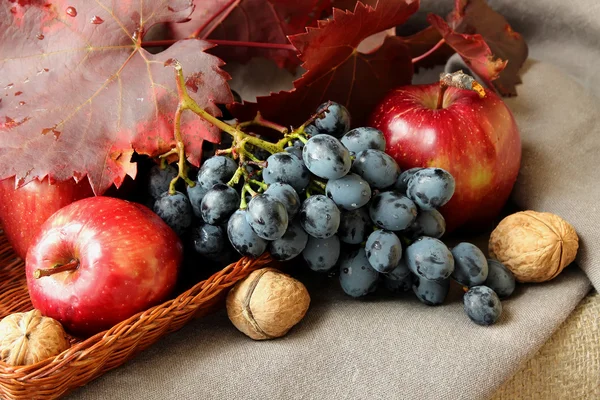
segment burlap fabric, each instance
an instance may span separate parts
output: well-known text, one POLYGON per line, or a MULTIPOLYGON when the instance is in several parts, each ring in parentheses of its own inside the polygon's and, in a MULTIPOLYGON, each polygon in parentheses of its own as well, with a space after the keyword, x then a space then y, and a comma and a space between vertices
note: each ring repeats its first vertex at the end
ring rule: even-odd
POLYGON ((576 309, 533 358, 526 362, 521 369, 496 392, 492 399, 497 400, 531 399, 540 400, 573 399, 600 399, 600 329, 597 318, 600 314, 600 295, 595 291, 587 297, 578 305, 576 309))
MULTIPOLYGON (((507 100, 518 121, 524 139, 523 167, 513 199, 520 207, 559 213, 575 225, 582 239, 582 250, 578 262, 585 272, 572 265, 557 278, 545 284, 520 286, 515 296, 504 303, 505 314, 497 325, 485 328, 474 325, 464 316, 459 292, 452 292, 448 304, 431 309, 412 298, 394 298, 383 295, 358 302, 343 295, 335 281, 300 272, 314 300, 304 321, 282 340, 254 343, 233 328, 223 312, 199 320, 156 344, 132 361, 72 394, 71 399, 388 399, 475 399, 491 397, 505 381, 522 368, 496 395, 496 399, 598 399, 600 349, 598 343, 598 296, 591 297, 564 323, 590 288, 589 278, 600 288, 600 215, 597 203, 600 193, 597 174, 600 150, 600 110, 597 97, 600 80, 595 72, 600 56, 600 9, 595 0, 531 0, 526 2, 492 1, 529 38, 533 61, 527 64, 517 98, 507 100), (562 324, 560 330, 539 350, 562 324)), ((243 92, 261 82, 254 77, 236 85, 243 92)), ((443 1, 424 1, 424 11, 435 9, 443 1)), ((271 73, 264 73, 270 85, 277 81, 271 73)))

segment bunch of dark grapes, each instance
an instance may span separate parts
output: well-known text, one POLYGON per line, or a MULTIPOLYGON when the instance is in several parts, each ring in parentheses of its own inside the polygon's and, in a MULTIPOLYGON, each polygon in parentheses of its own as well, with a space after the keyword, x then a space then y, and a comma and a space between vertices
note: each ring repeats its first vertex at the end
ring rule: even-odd
POLYGON ((478 324, 489 325, 497 321, 502 310, 499 297, 508 297, 514 290, 515 280, 509 270, 495 260, 487 260, 479 248, 469 243, 461 243, 450 250, 440 239, 445 234, 446 222, 438 209, 450 200, 455 190, 455 181, 451 174, 441 168, 414 168, 402 172, 394 159, 385 152, 386 141, 381 131, 364 126, 350 130, 350 115, 346 107, 328 101, 318 109, 315 118, 279 152, 267 153, 257 145, 249 146, 253 154, 235 158, 236 152, 219 152, 205 161, 197 176, 194 187, 187 187, 187 193, 167 193, 169 182, 178 172, 170 167, 153 169, 150 176, 150 190, 155 199, 154 209, 180 236, 191 229, 194 248, 199 254, 214 260, 230 259, 233 250, 244 256, 259 257, 267 250, 277 260, 286 261, 301 255, 310 269, 319 272, 339 271, 339 281, 344 292, 353 297, 361 297, 375 291, 380 283, 394 293, 412 290, 420 301, 428 305, 439 305, 445 301, 452 279, 468 289, 464 297, 464 308, 469 317, 478 324))

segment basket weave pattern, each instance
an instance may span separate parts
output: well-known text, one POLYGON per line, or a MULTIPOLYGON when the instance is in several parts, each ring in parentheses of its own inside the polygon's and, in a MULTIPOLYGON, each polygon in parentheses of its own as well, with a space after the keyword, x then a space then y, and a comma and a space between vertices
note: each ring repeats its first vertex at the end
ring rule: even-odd
MULTIPOLYGON (((263 267, 273 261, 267 254, 257 259, 242 258, 237 262, 229 265, 175 298, 137 314, 106 331, 97 334, 83 341, 73 338, 71 348, 56 356, 28 366, 10 366, 0 361, 0 399, 55 399, 83 385, 106 372, 123 364, 137 353, 151 345, 165 335, 181 328, 194 317, 205 315, 220 305, 229 288, 255 270, 263 267)), ((0 319, 11 313, 28 311, 32 309, 26 283, 24 262, 15 255, 3 233, 0 230, 0 319)))

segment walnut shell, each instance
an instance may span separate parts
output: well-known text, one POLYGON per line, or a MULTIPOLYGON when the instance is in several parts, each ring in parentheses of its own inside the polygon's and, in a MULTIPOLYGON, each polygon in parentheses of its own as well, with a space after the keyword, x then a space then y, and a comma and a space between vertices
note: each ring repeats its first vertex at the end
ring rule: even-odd
POLYGON ((560 217, 552 213, 528 211, 513 214, 503 219, 492 233, 489 242, 489 251, 491 256, 497 259, 509 268, 519 282, 543 282, 553 279, 568 265, 575 259, 579 244, 576 231, 570 224, 560 217))
POLYGON ((310 297, 306 288, 302 283, 288 275, 271 268, 263 268, 252 273, 246 278, 238 283, 228 294, 226 304, 229 318, 236 328, 251 338, 257 340, 271 339, 283 336, 304 317, 310 302, 310 297))
POLYGON ((7 364, 14 366, 34 364, 45 359, 59 354, 70 347, 70 343, 62 326, 59 322, 51 318, 43 316, 40 311, 35 309, 28 312, 8 315, 0 321, 0 359, 7 364))

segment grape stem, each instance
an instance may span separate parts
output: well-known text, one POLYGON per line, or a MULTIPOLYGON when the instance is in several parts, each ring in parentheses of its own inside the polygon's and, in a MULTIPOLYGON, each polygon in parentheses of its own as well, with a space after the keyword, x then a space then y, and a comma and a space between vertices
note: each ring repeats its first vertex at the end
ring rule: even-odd
POLYGON ((246 198, 247 190, 246 185, 243 185, 241 192, 240 209, 243 210, 247 208, 247 203, 246 198))
POLYGON ((250 183, 245 183, 244 186, 246 188, 246 192, 250 193, 252 196, 256 196, 258 193, 251 188, 250 183))
POLYGON ((227 184, 229 186, 233 186, 239 183, 240 177, 242 176, 243 172, 243 167, 241 166, 239 167, 238 167, 232 178, 231 178, 227 184))
POLYGON ((314 186, 315 186, 319 188, 323 191, 325 191, 326 185, 325 183, 319 180, 315 179, 311 180, 311 182, 314 186))
POLYGON ((249 179, 248 182, 252 184, 254 184, 263 190, 263 191, 267 189, 268 188, 268 184, 266 184, 263 182, 258 181, 253 179, 249 179))
POLYGON ((321 182, 315 180, 311 180, 307 189, 307 198, 311 196, 314 193, 321 194, 325 194, 325 186, 326 185, 321 182))
POLYGON ((267 120, 263 118, 260 112, 257 112, 257 114, 253 120, 240 123, 237 126, 238 129, 243 129, 249 126, 259 126, 268 128, 276 131, 284 135, 285 135, 289 132, 288 128, 271 121, 267 120))
MULTIPOLYGON (((181 65, 175 60, 170 63, 175 69, 177 88, 180 99, 175 118, 175 134, 178 145, 178 151, 183 147, 183 142, 178 140, 181 136, 180 129, 180 121, 181 113, 186 110, 190 110, 203 119, 230 135, 234 141, 233 151, 238 150, 240 154, 248 155, 244 148, 245 144, 247 143, 265 150, 272 154, 283 152, 285 144, 288 140, 296 138, 302 140, 304 135, 303 130, 297 130, 290 134, 286 134, 285 140, 281 140, 276 143, 272 143, 261 139, 246 133, 241 130, 222 121, 212 115, 200 107, 195 100, 190 97, 185 86, 185 80, 181 65)), ((259 122, 277 130, 284 127, 265 120, 260 117, 259 122)), ((185 153, 179 152, 180 159, 185 156, 185 153)))

